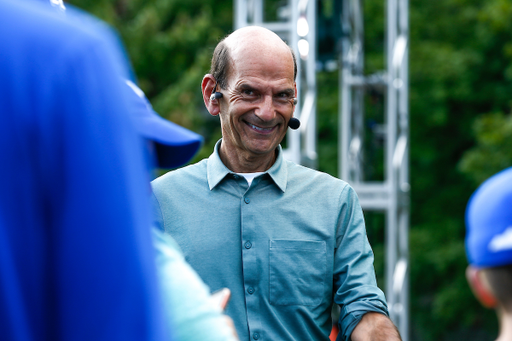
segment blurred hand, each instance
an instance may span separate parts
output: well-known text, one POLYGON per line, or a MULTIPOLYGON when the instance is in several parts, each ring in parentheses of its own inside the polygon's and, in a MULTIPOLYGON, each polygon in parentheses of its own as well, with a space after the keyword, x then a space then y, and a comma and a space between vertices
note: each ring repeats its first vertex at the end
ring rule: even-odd
POLYGON ((232 332, 233 337, 239 340, 234 324, 232 320, 229 316, 225 315, 224 318, 227 325, 232 332))
POLYGON ((212 294, 212 299, 214 299, 217 303, 221 310, 222 311, 224 311, 229 301, 231 294, 230 289, 226 288, 220 289, 222 290, 217 291, 212 294))

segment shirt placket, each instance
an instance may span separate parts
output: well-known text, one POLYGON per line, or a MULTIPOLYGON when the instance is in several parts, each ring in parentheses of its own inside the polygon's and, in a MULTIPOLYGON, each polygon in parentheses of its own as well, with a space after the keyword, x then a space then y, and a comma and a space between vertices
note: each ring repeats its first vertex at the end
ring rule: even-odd
MULTIPOLYGON (((255 192, 248 188, 241 197, 241 210, 240 210, 242 254, 243 279, 249 334, 251 340, 262 340, 264 335, 261 324, 259 308, 259 302, 261 298, 260 281, 260 276, 258 263, 263 251, 264 245, 259 245, 256 235, 257 232, 253 217, 257 210, 255 201, 250 194, 255 192)), ((257 185, 259 179, 255 179, 252 188, 257 185)))

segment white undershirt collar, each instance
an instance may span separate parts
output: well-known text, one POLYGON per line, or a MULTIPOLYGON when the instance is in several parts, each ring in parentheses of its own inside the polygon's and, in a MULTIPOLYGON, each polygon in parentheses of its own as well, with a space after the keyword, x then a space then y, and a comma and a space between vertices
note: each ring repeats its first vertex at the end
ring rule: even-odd
POLYGON ((264 172, 255 172, 253 173, 235 173, 237 174, 244 177, 247 181, 249 185, 250 186, 254 178, 260 175, 266 173, 264 172))

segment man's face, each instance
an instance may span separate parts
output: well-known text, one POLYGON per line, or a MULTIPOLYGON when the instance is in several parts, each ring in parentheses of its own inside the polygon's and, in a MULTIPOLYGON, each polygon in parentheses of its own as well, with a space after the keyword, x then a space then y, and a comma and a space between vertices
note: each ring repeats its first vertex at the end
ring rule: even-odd
POLYGON ((235 51, 232 56, 233 62, 230 66, 230 71, 228 77, 228 87, 225 98, 227 104, 221 108, 220 116, 223 135, 223 144, 227 152, 240 154, 250 158, 266 156, 273 153, 286 134, 288 122, 293 115, 294 106, 292 101, 296 95, 292 54, 287 51, 276 52, 272 55, 248 49, 235 51))

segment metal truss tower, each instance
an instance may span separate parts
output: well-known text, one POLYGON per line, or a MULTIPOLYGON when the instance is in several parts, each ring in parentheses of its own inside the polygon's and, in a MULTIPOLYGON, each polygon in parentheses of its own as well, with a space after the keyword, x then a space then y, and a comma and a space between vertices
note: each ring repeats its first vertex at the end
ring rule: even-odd
MULTIPOLYGON (((385 289, 391 318, 397 326, 404 341, 409 341, 409 261, 408 240, 409 218, 409 133, 408 110, 408 0, 386 0, 386 70, 372 75, 366 75, 364 71, 364 29, 362 0, 334 0, 342 2, 342 15, 340 19, 343 33, 341 37, 342 51, 339 63, 340 71, 339 145, 338 150, 339 177, 352 185, 357 193, 363 210, 382 212, 386 214, 386 232, 385 289), (384 147, 384 180, 379 182, 365 180, 363 171, 368 165, 364 158, 365 136, 365 96, 369 88, 381 91, 385 98, 384 147)), ((295 114, 301 121, 301 128, 297 131, 289 131, 285 158, 315 168, 317 164, 316 141, 316 0, 288 0, 288 5, 280 8, 276 20, 266 20, 264 6, 270 1, 258 0, 235 0, 235 28, 251 25, 263 26, 277 33, 293 48, 298 58, 297 88, 299 101, 295 114)))
POLYGON ((339 160, 340 177, 352 185, 359 197, 363 210, 383 212, 386 214, 386 229, 385 244, 386 255, 385 268, 386 294, 391 318, 399 329, 404 341, 409 340, 409 262, 408 241, 409 219, 409 168, 408 75, 408 0, 387 0, 386 21, 386 71, 371 75, 364 75, 364 31, 362 5, 362 0, 343 0, 342 19, 342 68, 340 72, 340 95, 341 99, 339 129, 340 133, 339 146, 341 153, 339 160), (384 179, 380 182, 364 181, 363 170, 366 165, 364 155, 365 128, 364 119, 364 96, 368 89, 377 89, 383 92, 385 100, 385 119, 383 133, 385 143, 384 148, 384 179))

